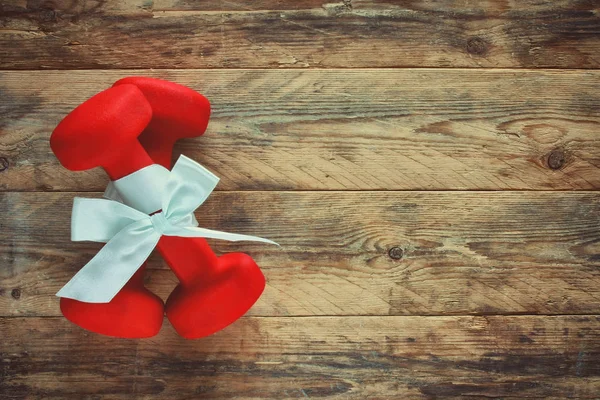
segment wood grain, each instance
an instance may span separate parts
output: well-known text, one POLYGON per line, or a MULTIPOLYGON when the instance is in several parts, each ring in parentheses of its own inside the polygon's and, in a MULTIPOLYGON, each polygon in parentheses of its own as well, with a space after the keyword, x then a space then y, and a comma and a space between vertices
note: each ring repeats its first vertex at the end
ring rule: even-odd
POLYGON ((220 68, 395 67, 461 67, 598 68, 600 61, 600 21, 597 2, 591 0, 523 1, 446 2, 388 1, 358 0, 328 1, 306 0, 287 4, 281 1, 238 2, 170 0, 102 1, 79 2, 64 0, 48 2, 9 0, 0 5, 0 69, 220 68))
POLYGON ((493 317, 366 317, 244 318, 213 336, 199 341, 187 341, 177 336, 167 322, 158 336, 148 340, 117 340, 88 333, 60 318, 1 318, 0 397, 5 398, 84 399, 100 398, 123 399, 181 399, 198 398, 221 399, 346 398, 350 399, 496 397, 513 398, 596 398, 600 388, 600 316, 574 317, 497 316, 493 317))
MULTIPOLYGON (((600 192, 409 192, 217 192, 196 213, 203 227, 234 232, 250 233, 276 240, 282 247, 242 243, 212 242, 217 252, 245 251, 252 255, 265 272, 269 286, 250 314, 261 316, 501 314, 600 314, 600 221, 600 192), (392 248, 403 249, 392 253, 398 259, 392 259, 389 253, 392 248)), ((101 244, 69 242, 70 207, 74 193, 5 193, 0 195, 0 207, 9 218, 0 221, 0 316, 60 316, 56 291, 101 248, 101 244)), ((157 256, 151 259, 147 285, 165 299, 178 281, 157 256)))
MULTIPOLYGON (((600 391, 600 110, 600 3, 595 0, 455 0, 253 0, 0 0, 0 399, 105 399, 378 399, 597 398, 600 391), (179 337, 166 319, 159 336, 145 340, 114 339, 85 331, 62 318, 55 293, 100 249, 101 244, 69 242, 70 210, 73 196, 99 197, 108 180, 100 169, 74 173, 61 168, 47 142, 56 124, 79 103, 128 75, 148 75, 179 82, 207 95, 214 109, 206 135, 179 142, 175 150, 201 162, 222 178, 217 190, 195 214, 203 227, 269 237, 282 246, 211 241, 216 253, 247 251, 261 266, 269 282, 261 299, 242 319, 211 337, 189 342, 179 337)), ((156 253, 149 259, 145 285, 165 300, 178 281, 156 253)))
POLYGON ((201 91, 212 101, 213 115, 207 132, 203 137, 182 141, 175 150, 199 161, 221 177, 220 190, 490 190, 599 189, 600 182, 600 71, 581 72, 445 70, 356 70, 282 71, 257 70, 213 71, 157 71, 0 72, 0 157, 6 162, 0 173, 0 190, 102 190, 108 181, 103 171, 70 172, 61 167, 49 148, 48 138, 57 123, 80 102, 109 86, 121 76, 141 74, 173 80, 201 91))

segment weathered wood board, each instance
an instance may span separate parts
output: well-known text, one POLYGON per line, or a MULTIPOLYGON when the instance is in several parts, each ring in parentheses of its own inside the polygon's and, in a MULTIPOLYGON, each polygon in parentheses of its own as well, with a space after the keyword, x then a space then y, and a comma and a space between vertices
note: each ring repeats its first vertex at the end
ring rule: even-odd
POLYGON ((590 316, 384 317, 368 317, 244 318, 211 337, 196 341, 187 341, 177 336, 166 320, 160 335, 148 340, 118 340, 89 333, 72 325, 62 318, 0 318, 0 364, 3 372, 0 393, 1 398, 88 399, 99 398, 122 399, 154 399, 225 398, 248 399, 327 398, 372 399, 395 398, 457 398, 464 396, 479 398, 597 398, 600 386, 600 315, 590 316))
MULTIPOLYGON (((600 11, 598 0, 449 1, 377 0, 222 1, 210 0, 1 0, 0 5, 0 400, 9 399, 245 399, 379 399, 598 398, 600 391, 600 11), (247 251, 262 268, 268 281, 264 295, 245 317, 211 337, 189 342, 177 336, 167 319, 159 336, 143 340, 118 340, 85 331, 62 318, 55 293, 95 254, 102 244, 70 242, 69 221, 73 196, 99 197, 108 180, 100 169, 73 173, 61 167, 49 147, 50 132, 71 109, 123 76, 154 76, 187 85, 209 97, 213 111, 206 135, 177 143, 174 158, 183 152, 221 177, 217 190, 195 214, 203 227, 269 237, 282 246, 211 241, 216 253, 247 251)), ((145 285, 165 300, 178 281, 156 253, 148 261, 145 285)))
POLYGON ((213 113, 207 133, 199 138, 182 140, 175 150, 197 160, 222 178, 217 190, 497 190, 600 189, 600 71, 500 71, 415 69, 411 70, 351 70, 287 71, 256 70, 214 71, 104 71, 0 72, 0 157, 4 162, 0 176, 0 190, 103 190, 108 180, 102 171, 70 172, 61 167, 49 147, 48 138, 57 123, 78 104, 123 76, 142 74, 173 80, 201 91, 212 101, 213 113))
MULTIPOLYGON (((268 283, 265 294, 249 314, 268 316, 349 315, 532 314, 600 314, 600 219, 600 192, 217 192, 195 213, 202 226, 227 231, 256 234, 279 242, 281 247, 247 243, 212 242, 217 252, 248 251, 264 270, 268 283)), ((52 295, 102 247, 97 243, 70 242, 69 222, 72 197, 86 193, 2 193, 0 197, 0 206, 11 218, 0 222, 0 316, 60 315, 57 298, 52 295)), ((157 254, 149 263, 148 286, 165 299, 178 281, 157 254)))
POLYGON ((310 0, 289 2, 279 1, 232 1, 144 0, 126 1, 118 0, 78 2, 69 0, 41 1, 6 0, 0 6, 0 69, 224 68, 321 68, 392 67, 597 68, 600 64, 600 20, 597 1, 582 0, 538 1, 440 1, 310 0))

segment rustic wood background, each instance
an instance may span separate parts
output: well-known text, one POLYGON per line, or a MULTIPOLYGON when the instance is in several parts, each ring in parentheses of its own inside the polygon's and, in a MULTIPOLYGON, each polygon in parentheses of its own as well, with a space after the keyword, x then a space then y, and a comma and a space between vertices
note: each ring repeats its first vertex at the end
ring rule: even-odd
MULTIPOLYGON (((469 398, 597 398, 600 394, 600 4, 597 0, 386 1, 382 0, 219 1, 209 0, 0 0, 0 399, 235 399, 337 398, 342 399, 469 398), (117 340, 86 332, 61 317, 55 292, 100 248, 98 244, 69 242, 69 207, 76 192, 98 197, 108 180, 101 170, 73 173, 61 167, 49 149, 48 137, 59 120, 79 103, 124 76, 141 74, 173 80, 202 92, 212 101, 214 113, 205 136, 181 142, 176 149, 203 163, 222 178, 219 188, 197 215, 205 227, 262 235, 283 244, 279 247, 212 242, 217 252, 246 251, 262 266, 268 281, 267 291, 247 316, 212 337, 189 342, 177 336, 167 321, 158 337, 145 340, 117 340)), ((158 256, 151 256, 147 285, 164 299, 177 281, 158 256)))

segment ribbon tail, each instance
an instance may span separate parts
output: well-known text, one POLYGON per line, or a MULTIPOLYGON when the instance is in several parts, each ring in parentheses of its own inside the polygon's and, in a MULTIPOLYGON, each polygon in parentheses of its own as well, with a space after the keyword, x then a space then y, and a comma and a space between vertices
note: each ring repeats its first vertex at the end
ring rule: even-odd
POLYGON ((251 235, 237 234, 197 227, 181 227, 171 230, 167 230, 163 235, 169 236, 192 237, 199 237, 217 239, 236 242, 237 241, 249 241, 273 244, 279 246, 279 244, 271 240, 251 235))
POLYGON ((89 303, 107 303, 111 301, 146 260, 159 241, 160 235, 154 231, 150 219, 145 219, 133 223, 123 229, 112 238, 56 295, 60 297, 64 297, 89 303))

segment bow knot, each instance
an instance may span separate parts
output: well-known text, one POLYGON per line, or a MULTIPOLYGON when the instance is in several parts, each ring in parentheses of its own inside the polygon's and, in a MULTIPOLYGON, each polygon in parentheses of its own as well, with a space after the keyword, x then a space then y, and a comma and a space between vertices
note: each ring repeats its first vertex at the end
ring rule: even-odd
MULTIPOLYGON (((75 241, 87 240, 107 243, 56 295, 90 303, 106 303, 111 301, 149 256, 162 236, 199 237, 236 241, 246 240, 275 244, 275 242, 260 237, 216 231, 198 227, 192 212, 206 200, 220 179, 199 164, 182 155, 169 174, 160 194, 163 211, 150 215, 116 201, 103 199, 74 198, 71 239, 75 241)), ((148 178, 148 170, 139 172, 148 178)))
POLYGON ((162 211, 150 216, 151 222, 155 232, 162 236, 168 229, 174 227, 165 216, 162 211))

